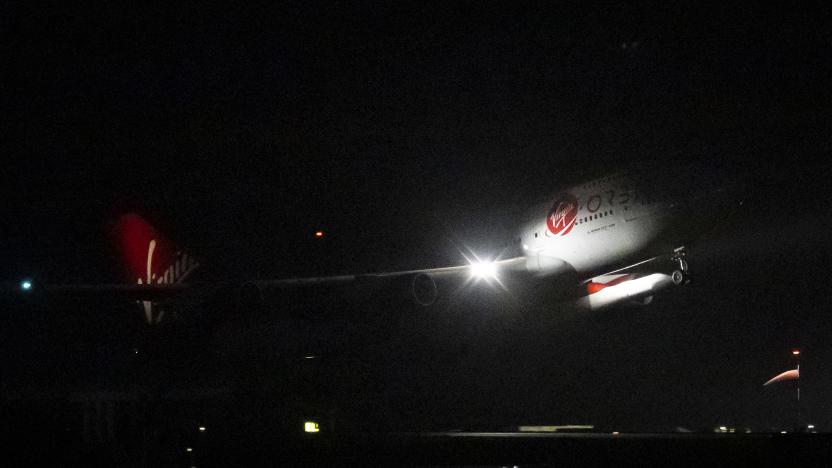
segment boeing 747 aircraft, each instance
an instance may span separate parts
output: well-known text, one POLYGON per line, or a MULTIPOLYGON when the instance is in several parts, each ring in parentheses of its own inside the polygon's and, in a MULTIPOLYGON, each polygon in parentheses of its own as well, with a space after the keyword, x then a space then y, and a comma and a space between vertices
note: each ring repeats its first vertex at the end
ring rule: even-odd
POLYGON ((453 290, 451 285, 485 281, 499 288, 507 282, 534 283, 543 288, 561 288, 555 296, 583 308, 594 310, 622 303, 649 304, 655 295, 669 288, 682 286, 690 281, 689 245, 726 215, 725 209, 738 205, 725 189, 700 181, 695 184, 678 182, 688 179, 664 175, 647 177, 642 173, 630 171, 607 176, 563 189, 529 207, 514 236, 501 253, 491 256, 469 253, 464 264, 441 268, 336 276, 279 279, 257 279, 231 284, 192 283, 195 272, 204 266, 185 250, 179 249, 140 216, 134 213, 123 215, 114 226, 115 240, 123 259, 131 284, 93 285, 34 285, 50 293, 114 293, 142 302, 145 320, 150 324, 161 323, 177 315, 173 302, 182 304, 181 297, 208 299, 223 296, 225 301, 252 307, 270 308, 270 299, 287 294, 293 289, 314 288, 364 288, 409 299, 415 307, 431 307, 440 298, 453 290))

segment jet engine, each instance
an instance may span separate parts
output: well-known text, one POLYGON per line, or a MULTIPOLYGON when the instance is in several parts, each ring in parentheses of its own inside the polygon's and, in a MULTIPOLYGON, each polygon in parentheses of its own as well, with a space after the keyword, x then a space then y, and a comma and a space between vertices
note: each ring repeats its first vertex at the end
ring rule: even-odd
POLYGON ((408 275, 405 279, 406 292, 412 299, 416 305, 427 307, 434 304, 438 296, 438 289, 435 281, 433 277, 424 273, 418 273, 414 275, 408 275))

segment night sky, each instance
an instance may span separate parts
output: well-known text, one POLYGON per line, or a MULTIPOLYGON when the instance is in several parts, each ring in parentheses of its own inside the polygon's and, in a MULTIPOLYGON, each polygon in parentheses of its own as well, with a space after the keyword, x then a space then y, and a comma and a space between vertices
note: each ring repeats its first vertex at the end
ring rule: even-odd
MULTIPOLYGON (((763 389, 762 382, 791 366, 790 349, 803 348, 804 397, 809 418, 822 429, 832 429, 832 308, 828 292, 829 170, 832 88, 832 29, 827 9, 611 5, 601 8, 543 4, 525 8, 467 3, 399 5, 301 2, 260 7, 175 4, 166 9, 101 5, 95 7, 4 5, 0 11, 2 66, 0 281, 31 277, 48 283, 117 282, 123 279, 107 240, 107 226, 119 212, 141 211, 202 260, 204 279, 270 278, 443 266, 460 263, 459 245, 489 253, 511 236, 512 216, 528 197, 544 197, 567 185, 623 169, 696 160, 739 167, 754 175, 745 193, 748 207, 691 257, 696 282, 661 296, 649 307, 578 315, 552 307, 551 316, 522 320, 486 297, 443 311, 385 321, 316 321, 326 341, 344 331, 350 351, 320 364, 345 414, 357 414, 372 406, 379 420, 434 427, 536 423, 582 423, 643 429, 704 428, 727 423, 764 428, 791 424, 791 385, 763 389), (312 238, 316 228, 327 232, 323 242, 312 238)), ((91 313, 65 337, 55 330, 76 322, 63 316, 20 326, 4 318, 6 388, 26 379, 19 369, 43 366, 38 382, 50 381, 57 361, 89 371, 82 359, 122 349, 91 313), (96 350, 58 358, 62 348, 96 350)), ((317 336, 313 326, 291 322, 303 331, 293 334, 269 325, 249 336, 317 336)), ((102 380, 117 364, 100 364, 87 386, 102 380)), ((268 347, 247 351, 269 361, 268 347)))

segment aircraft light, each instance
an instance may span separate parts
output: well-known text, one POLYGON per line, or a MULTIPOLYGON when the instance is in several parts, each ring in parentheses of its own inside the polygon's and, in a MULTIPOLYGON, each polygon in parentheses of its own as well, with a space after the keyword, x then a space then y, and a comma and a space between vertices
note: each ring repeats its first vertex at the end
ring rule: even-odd
POLYGON ((199 426, 198 429, 200 432, 204 432, 206 431, 206 427, 204 426, 199 426))
POLYGON ((308 421, 304 423, 304 431, 308 433, 316 433, 320 431, 318 423, 310 421, 308 421))
POLYGON ((796 349, 792 351, 792 354, 796 356, 800 355, 800 350, 796 349))
POLYGON ((488 261, 479 261, 471 264, 471 274, 475 277, 481 279, 491 279, 497 277, 497 269, 496 265, 492 262, 488 261))
POLYGON ((314 232, 315 237, 320 238, 324 237, 324 232, 320 230, 314 232))
POLYGON ((32 282, 28 280, 25 280, 21 282, 20 285, 21 290, 26 291, 28 291, 32 289, 32 282))

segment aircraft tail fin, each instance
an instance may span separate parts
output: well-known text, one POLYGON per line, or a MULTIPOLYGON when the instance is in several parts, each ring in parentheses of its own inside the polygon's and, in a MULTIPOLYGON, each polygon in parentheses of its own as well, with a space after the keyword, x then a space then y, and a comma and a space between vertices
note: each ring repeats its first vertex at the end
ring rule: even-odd
MULTIPOLYGON (((135 284, 149 284, 160 285, 181 283, 198 268, 199 263, 185 251, 181 250, 137 213, 129 213, 121 216, 113 227, 113 240, 120 257, 129 282, 135 284)), ((144 309, 148 323, 159 323, 164 312, 149 301, 143 301, 144 309)))

